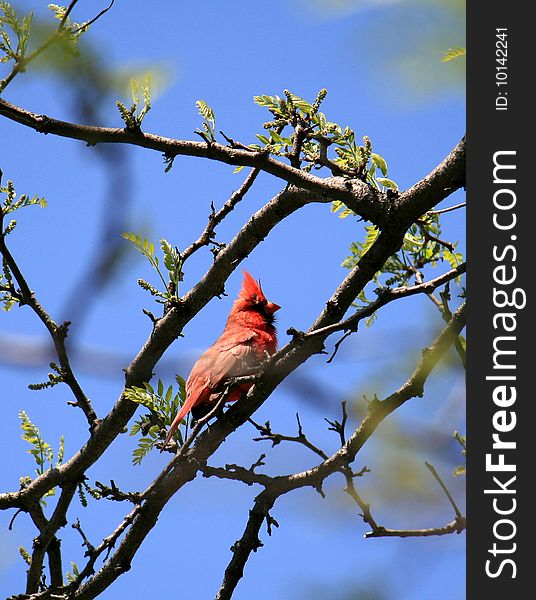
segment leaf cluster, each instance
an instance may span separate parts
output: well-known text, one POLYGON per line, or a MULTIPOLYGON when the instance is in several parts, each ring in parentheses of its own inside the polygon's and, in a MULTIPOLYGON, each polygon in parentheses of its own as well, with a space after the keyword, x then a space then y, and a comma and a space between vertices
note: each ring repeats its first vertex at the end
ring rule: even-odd
MULTIPOLYGON (((34 458, 36 465, 36 475, 39 476, 52 468, 56 468, 63 462, 64 452, 64 436, 60 436, 59 446, 56 454, 51 445, 42 438, 39 428, 32 422, 25 411, 21 410, 18 415, 21 421, 22 439, 32 446, 28 451, 34 458)), ((46 505, 44 498, 55 494, 55 488, 52 488, 42 497, 41 502, 46 505)), ((32 479, 28 477, 21 477, 21 485, 27 485, 32 479)))
MULTIPOLYGON (((17 224, 16 220, 11 220, 4 229, 4 220, 5 216, 21 208, 34 205, 46 207, 46 199, 36 196, 32 197, 24 194, 17 198, 16 190, 12 181, 9 179, 6 186, 0 186, 0 193, 5 194, 5 198, 0 206, 0 238, 4 238, 13 232, 17 224)), ((15 304, 21 300, 21 296, 19 292, 16 288, 11 270, 4 255, 2 259, 2 268, 0 272, 0 302, 4 311, 9 311, 15 304)))
POLYGON ((20 19, 16 12, 7 1, 0 1, 0 63, 5 63, 12 60, 16 62, 23 62, 26 56, 31 26, 33 18, 32 12, 20 19))
POLYGON ((182 266, 183 262, 179 250, 164 239, 160 239, 160 245, 163 255, 163 263, 168 275, 168 282, 165 278, 160 267, 160 260, 155 254, 155 249, 154 244, 147 239, 130 232, 125 232, 121 235, 133 244, 136 248, 149 262, 158 275, 164 286, 166 291, 162 292, 148 282, 142 279, 138 279, 138 285, 155 297, 156 301, 161 303, 172 302, 176 302, 178 298, 179 284, 183 279, 183 275, 182 266))
POLYGON ((146 76, 141 82, 133 77, 130 81, 130 89, 132 101, 130 108, 127 108, 124 103, 118 100, 116 103, 122 119, 125 124, 126 129, 130 131, 140 131, 142 123, 146 115, 151 108, 151 76, 146 76), (140 109, 140 93, 143 99, 143 105, 140 109))
POLYGON ((81 36, 89 29, 90 22, 77 23, 71 20, 67 13, 67 7, 55 4, 49 4, 48 7, 52 12, 55 18, 60 21, 60 26, 54 36, 54 41, 60 44, 67 53, 73 56, 78 56, 77 45, 81 36))
POLYGON ((4 257, 2 259, 2 270, 0 273, 0 301, 2 304, 2 310, 6 312, 10 310, 20 299, 20 297, 15 287, 11 271, 4 257))
POLYGON ((317 95, 316 99, 311 103, 287 90, 284 91, 285 97, 262 95, 254 97, 254 101, 259 105, 268 109, 274 119, 265 123, 263 127, 267 130, 267 134, 256 134, 263 146, 252 145, 251 148, 264 149, 275 155, 288 158, 298 150, 300 162, 306 163, 302 168, 307 171, 327 167, 335 174, 351 178, 359 178, 379 189, 386 187, 398 188, 393 181, 385 179, 387 172, 386 162, 380 155, 372 152, 372 144, 369 137, 363 136, 363 144, 357 144, 354 130, 347 126, 343 128, 337 123, 328 120, 325 114, 319 110, 327 94, 327 90, 322 88, 317 95), (384 178, 375 178, 376 167, 380 169, 384 178), (328 148, 334 148, 334 156, 328 157, 328 148))
MULTIPOLYGON (((8 214, 26 206, 36 205, 44 208, 48 205, 45 199, 36 195, 33 197, 23 194, 17 199, 16 191, 12 181, 9 179, 6 186, 0 186, 0 193, 7 195, 0 208, 1 216, 4 217, 8 214)), ((10 225, 10 231, 4 231, 3 234, 10 233, 14 226, 10 225)))
MULTIPOLYGON (((456 251, 458 243, 445 242, 441 238, 441 226, 439 214, 428 213, 409 228, 404 237, 404 241, 400 250, 386 261, 381 271, 377 272, 372 281, 381 288, 376 292, 381 294, 381 289, 396 286, 403 286, 409 284, 412 278, 427 266, 435 267, 441 262, 446 262, 453 268, 459 266, 463 260, 462 254, 456 251)), ((350 247, 350 255, 343 261, 342 266, 351 269, 360 261, 363 256, 372 246, 380 233, 376 225, 365 226, 365 239, 361 242, 353 242, 350 247)), ((333 203, 332 210, 342 218, 355 214, 348 209, 333 203)), ((357 298, 359 306, 368 305, 370 301, 363 290, 357 298)), ((375 320, 374 316, 366 322, 370 324, 375 320)))
MULTIPOLYGON (((138 446, 133 452, 133 465, 139 465, 145 457, 155 446, 157 442, 161 441, 161 432, 171 425, 178 411, 186 399, 186 387, 185 380, 176 374, 177 390, 171 384, 166 388, 163 382, 159 379, 155 390, 149 383, 144 383, 144 387, 134 387, 126 389, 124 393, 126 398, 147 408, 150 411, 134 422, 129 435, 133 436, 141 433, 142 437, 138 441, 138 446)), ((175 433, 175 438, 181 446, 183 442, 183 434, 178 428, 175 433)))
POLYGON ((74 561, 70 561, 71 567, 71 571, 67 571, 66 576, 66 578, 69 583, 73 583, 77 582, 80 576, 80 574, 79 569, 77 565, 74 561))
POLYGON ((208 143, 215 142, 215 115, 213 109, 203 100, 197 100, 196 104, 199 113, 204 119, 202 125, 202 129, 196 129, 195 133, 200 136, 208 143))
POLYGON ((30 13, 20 18, 9 2, 2 0, 0 4, 0 63, 14 62, 14 66, 11 75, 6 79, 0 80, 0 91, 1 93, 9 81, 16 72, 23 72, 31 61, 41 54, 43 50, 54 44, 58 44, 69 55, 78 56, 77 46, 80 38, 89 27, 91 22, 78 23, 70 20, 68 13, 69 9, 65 6, 49 3, 48 8, 52 11, 53 16, 61 22, 47 40, 32 51, 30 51, 30 37, 34 13, 30 13))
POLYGON ((48 379, 44 382, 33 384, 28 384, 28 387, 30 390, 37 391, 56 386, 56 385, 65 381, 65 373, 63 369, 56 364, 57 363, 51 362, 50 366, 54 373, 48 373, 48 379))

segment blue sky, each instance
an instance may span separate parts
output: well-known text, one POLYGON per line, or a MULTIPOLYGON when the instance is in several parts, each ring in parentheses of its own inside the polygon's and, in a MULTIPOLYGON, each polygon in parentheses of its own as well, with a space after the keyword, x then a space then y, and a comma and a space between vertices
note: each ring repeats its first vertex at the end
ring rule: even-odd
MULTIPOLYGON (((409 42, 424 54, 431 26, 438 18, 417 2, 369 3, 361 10, 332 14, 302 2, 222 3, 210 0, 202 4, 163 2, 118 2, 92 29, 87 38, 108 69, 142 69, 156 65, 168 78, 143 125, 147 131, 191 140, 200 122, 194 102, 202 98, 215 109, 218 129, 245 143, 253 143, 268 115, 251 101, 255 94, 282 94, 284 88, 312 100, 322 86, 329 90, 323 109, 329 118, 372 138, 374 149, 388 160, 391 177, 404 189, 429 172, 463 136, 465 125, 464 92, 438 53, 433 77, 445 80, 445 86, 410 90, 416 71, 403 70, 409 42)), ((291 599, 300 598, 404 600, 456 600, 464 597, 464 535, 422 540, 362 539, 368 529, 340 489, 343 482, 334 477, 326 486, 327 500, 307 489, 281 499, 273 513, 281 525, 250 560, 235 598, 291 599)), ((9 242, 35 294, 55 319, 67 318, 93 291, 91 280, 78 284, 103 230, 110 174, 92 149, 74 141, 40 135, 4 119, 0 121, 0 167, 21 193, 45 195, 49 204, 47 209, 28 208, 17 217, 19 225, 9 242)), ((335 434, 327 432, 323 418, 338 418, 342 398, 358 404, 362 393, 390 393, 408 377, 422 346, 429 343, 442 325, 439 315, 427 298, 411 298, 385 308, 376 324, 348 340, 332 365, 315 356, 276 391, 255 417, 260 422, 270 419, 275 431, 293 434, 298 410, 306 431, 326 450, 336 451, 335 434), (305 380, 314 392, 305 398, 294 390, 305 380)), ((392 528, 442 525, 452 518, 449 506, 424 467, 423 460, 433 458, 463 505, 463 483, 449 476, 460 459, 450 437, 455 428, 464 431, 463 380, 458 370, 440 372, 431 378, 425 399, 414 399, 368 443, 357 463, 373 469, 361 483, 381 522, 392 528)), ((241 535, 254 495, 260 491, 221 481, 198 479, 171 501, 133 563, 133 569, 102 596, 141 598, 143 588, 158 596, 177 588, 190 598, 211 598, 216 593, 234 541, 241 535)), ((278 313, 282 344, 287 328, 307 329, 346 273, 340 265, 351 242, 363 236, 363 223, 330 215, 328 206, 310 206, 282 224, 243 264, 261 282, 268 297, 283 307, 278 313)), ((17 412, 23 408, 53 446, 64 433, 68 457, 87 436, 82 415, 65 405, 68 390, 58 387, 38 393, 27 390, 27 384, 44 380, 48 371, 44 331, 26 308, 0 314, 0 376, 3 382, 2 456, 9 457, 0 473, 0 489, 17 490, 20 475, 33 473, 33 465, 19 434, 17 412), (24 347, 19 361, 14 345, 24 347)), ((179 159, 166 175, 161 155, 131 147, 116 201, 129 205, 125 228, 185 248, 205 225, 211 202, 220 207, 244 177, 227 166, 197 159, 179 159)), ((100 415, 109 409, 122 389, 122 371, 150 333, 150 323, 140 309, 159 310, 135 282, 139 276, 157 282, 133 250, 110 286, 94 300, 77 333, 73 365, 100 415)), ((194 360, 218 335, 242 279, 238 270, 227 282, 228 298, 212 301, 167 352, 156 374, 170 384, 176 372, 186 376, 194 360)), ((77 98, 64 79, 42 73, 19 75, 3 97, 30 110, 68 120, 77 118, 77 98)), ((315 464, 304 450, 281 445, 272 450, 251 441, 256 432, 245 427, 230 438, 211 462, 250 464, 266 451, 268 472, 288 472, 315 464)), ((113 478, 124 489, 143 489, 165 464, 163 455, 149 456, 139 468, 129 466, 135 439, 122 435, 105 460, 88 474, 93 481, 113 478)), ((11 514, 0 514, 0 593, 21 593, 24 567, 16 548, 30 547, 34 531, 22 515, 7 532, 11 514)), ((281 183, 262 175, 247 199, 218 230, 218 239, 228 241, 252 212, 281 188, 281 183)), ((70 524, 78 517, 96 541, 109 533, 122 514, 121 507, 93 503, 86 509, 74 503, 68 515, 70 524)), ((190 288, 211 264, 208 250, 189 260, 183 292, 190 288)), ((464 248, 464 215, 458 211, 444 216, 444 230, 464 248)), ((68 526, 62 533, 65 558, 83 564, 80 540, 68 526)), ((121 126, 113 93, 100 101, 98 111, 103 124, 121 126)), ((98 1, 81 2, 77 20, 89 18, 103 7, 98 1)), ((20 3, 44 15, 41 2, 20 3)), ((464 201, 460 191, 441 206, 464 201)), ((358 407, 350 419, 357 423, 358 407)))

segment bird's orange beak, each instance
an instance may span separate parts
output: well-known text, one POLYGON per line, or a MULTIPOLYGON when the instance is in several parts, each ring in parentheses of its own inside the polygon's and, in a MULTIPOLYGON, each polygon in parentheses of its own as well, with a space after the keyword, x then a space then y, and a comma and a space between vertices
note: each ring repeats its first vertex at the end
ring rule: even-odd
POLYGON ((280 306, 274 303, 270 302, 268 302, 266 306, 266 309, 268 313, 272 314, 274 313, 281 308, 280 306))

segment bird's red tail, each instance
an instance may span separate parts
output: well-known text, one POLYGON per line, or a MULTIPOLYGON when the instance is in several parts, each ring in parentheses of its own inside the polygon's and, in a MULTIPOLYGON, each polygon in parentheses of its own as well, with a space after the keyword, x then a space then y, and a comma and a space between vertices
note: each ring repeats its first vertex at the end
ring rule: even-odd
POLYGON ((162 447, 162 451, 172 438, 174 433, 180 425, 182 421, 194 405, 198 399, 198 395, 194 394, 190 394, 183 405, 173 421, 166 436, 164 443, 162 447))

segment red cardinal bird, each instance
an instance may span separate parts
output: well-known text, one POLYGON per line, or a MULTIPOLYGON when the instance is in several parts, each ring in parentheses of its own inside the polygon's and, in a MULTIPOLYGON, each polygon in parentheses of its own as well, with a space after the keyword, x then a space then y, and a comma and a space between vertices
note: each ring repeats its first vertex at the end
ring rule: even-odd
MULTIPOLYGON (((164 447, 170 441, 175 431, 190 410, 195 421, 208 413, 218 399, 229 378, 254 373, 266 356, 274 354, 277 344, 277 338, 274 323, 274 313, 281 307, 267 300, 260 285, 248 272, 244 271, 244 280, 238 296, 234 303, 221 336, 198 360, 193 367, 186 383, 186 401, 172 423, 165 440, 164 447)), ((252 384, 245 384, 232 391, 228 397, 228 401, 236 401, 242 393, 250 388, 252 384)))

